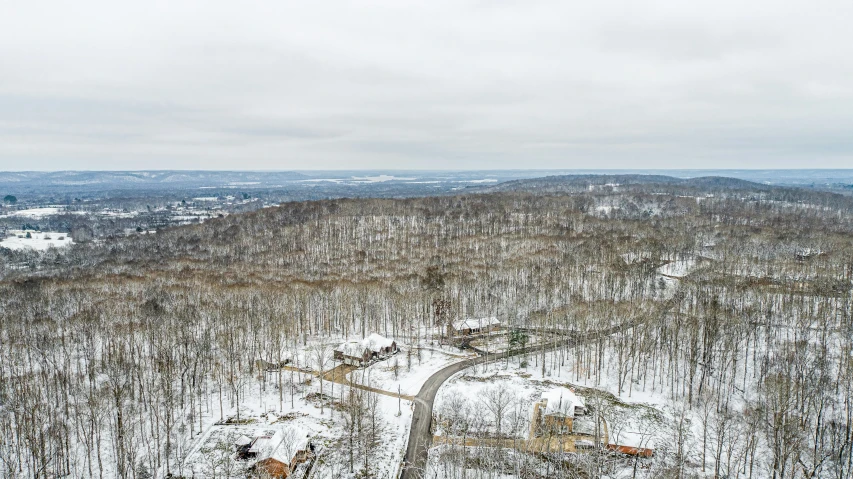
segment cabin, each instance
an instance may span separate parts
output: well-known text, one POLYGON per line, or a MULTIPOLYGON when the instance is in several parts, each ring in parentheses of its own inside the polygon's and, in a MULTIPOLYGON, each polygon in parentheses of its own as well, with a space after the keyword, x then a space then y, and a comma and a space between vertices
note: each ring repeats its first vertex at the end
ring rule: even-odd
POLYGON ((537 411, 538 417, 534 418, 540 434, 554 434, 558 435, 569 434, 573 433, 573 422, 575 417, 586 413, 586 408, 582 399, 576 395, 574 390, 562 387, 543 392, 537 411))
POLYGON ((372 360, 377 359, 382 359, 388 356, 397 353, 398 349, 395 341, 374 333, 361 341, 343 343, 334 350, 334 359, 342 362, 348 365, 360 367, 364 366, 372 360))
POLYGON ((500 322, 495 316, 490 318, 468 319, 447 324, 447 333, 448 337, 466 336, 491 332, 500 330, 501 326, 500 322))

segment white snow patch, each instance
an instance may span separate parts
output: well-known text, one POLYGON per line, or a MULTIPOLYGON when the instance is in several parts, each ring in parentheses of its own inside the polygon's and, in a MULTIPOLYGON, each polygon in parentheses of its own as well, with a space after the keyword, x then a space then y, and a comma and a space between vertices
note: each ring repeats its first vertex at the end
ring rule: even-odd
POLYGON ((11 236, 0 241, 0 247, 7 248, 13 250, 27 250, 44 251, 51 247, 59 248, 69 246, 73 244, 72 238, 66 233, 50 232, 41 232, 13 230, 11 236), (25 237, 28 232, 32 238, 25 237))
POLYGON ((59 214, 64 211, 64 207, 46 207, 42 208, 35 208, 13 211, 2 217, 18 217, 41 218, 47 216, 59 214))

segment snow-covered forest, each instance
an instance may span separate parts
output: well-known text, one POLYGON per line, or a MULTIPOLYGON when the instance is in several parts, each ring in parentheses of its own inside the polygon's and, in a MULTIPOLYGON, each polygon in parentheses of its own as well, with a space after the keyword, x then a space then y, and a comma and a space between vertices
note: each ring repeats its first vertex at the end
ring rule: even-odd
MULTIPOLYGON (((149 234, 81 244, 37 256, 4 250, 0 262, 0 478, 94 477, 107 478, 193 477, 186 461, 196 439, 210 426, 262 398, 280 414, 316 407, 332 409, 323 466, 311 471, 314 477, 391 477, 377 466, 389 453, 368 414, 381 406, 396 410, 398 401, 343 389, 289 373, 267 374, 261 364, 290 362, 296 367, 324 369, 328 351, 318 346, 377 332, 419 351, 442 347, 446 323, 465 318, 495 316, 511 327, 590 334, 620 325, 629 325, 599 339, 514 358, 543 378, 557 378, 623 399, 656 397, 656 455, 639 466, 599 452, 562 457, 507 454, 496 459, 482 447, 470 453, 495 470, 475 477, 636 477, 853 478, 853 200, 839 195, 727 182, 680 185, 666 183, 618 184, 604 177, 564 183, 553 180, 533 188, 521 184, 484 194, 402 199, 348 199, 290 203, 149 234)), ((225 465, 207 470, 205 477, 246 477, 246 471, 225 465)), ((396 367, 414 369, 428 358, 402 356, 396 367)), ((452 465, 471 459, 447 453, 442 460, 452 465)), ((492 430, 504 418, 483 415, 492 430)), ((618 430, 620 413, 606 418, 618 430)), ((443 469, 464 472, 468 466, 443 469)))

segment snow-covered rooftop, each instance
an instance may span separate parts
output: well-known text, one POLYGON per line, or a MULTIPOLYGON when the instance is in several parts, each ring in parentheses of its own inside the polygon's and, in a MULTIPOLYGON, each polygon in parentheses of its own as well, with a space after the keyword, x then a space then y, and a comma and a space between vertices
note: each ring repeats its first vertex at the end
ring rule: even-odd
POLYGON ((336 350, 342 352, 344 355, 356 357, 360 357, 366 349, 372 352, 380 352, 382 349, 391 347, 394 343, 393 339, 386 338, 378 334, 374 333, 361 341, 352 341, 341 344, 336 350))
POLYGON ((562 415, 572 417, 575 415, 575 408, 585 408, 583 400, 576 395, 572 390, 564 387, 559 387, 543 392, 541 396, 542 400, 547 400, 544 413, 546 415, 562 415))
POLYGON ((290 433, 286 432, 282 435, 284 436, 270 453, 268 457, 278 460, 286 464, 290 464, 296 454, 300 450, 304 450, 308 448, 309 437, 297 433, 295 430, 290 433))
POLYGON ((252 447, 249 448, 249 452, 260 455, 265 454, 272 450, 272 437, 268 436, 261 436, 252 443, 252 447))
POLYGON ((382 349, 391 347, 393 345, 394 341, 388 338, 386 338, 378 334, 374 333, 365 338, 365 339, 362 343, 366 348, 374 352, 378 352, 382 349))
POLYGON ((44 251, 51 247, 59 248, 72 245, 74 242, 68 234, 56 232, 43 232, 16 230, 11 230, 9 233, 13 236, 5 238, 0 237, 0 247, 7 248, 13 250, 22 250, 27 249, 39 251, 44 251), (30 234, 30 238, 25 237, 28 232, 30 234))
POLYGON ((354 341, 350 342, 343 343, 335 350, 342 352, 345 356, 356 357, 361 357, 363 354, 366 348, 361 341, 354 341))
POLYGON ((490 317, 486 318, 471 318, 459 321, 453 323, 453 328, 457 330, 468 329, 474 329, 486 327, 500 324, 500 321, 495 317, 490 317))

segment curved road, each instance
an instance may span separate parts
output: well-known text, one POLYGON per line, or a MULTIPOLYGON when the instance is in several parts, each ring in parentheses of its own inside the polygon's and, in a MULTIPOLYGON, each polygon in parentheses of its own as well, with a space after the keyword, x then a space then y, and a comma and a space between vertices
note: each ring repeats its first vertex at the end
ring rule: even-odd
MULTIPOLYGON (((433 374, 424 384, 414 399, 416 404, 413 416, 405 459, 405 466, 401 475, 400 479, 418 479, 423 477, 428 456, 428 451, 432 442, 432 436, 430 429, 432 418, 433 403, 438 390, 445 381, 458 372, 478 364, 505 359, 508 355, 513 356, 526 353, 543 352, 543 346, 539 345, 513 351, 481 356, 450 365, 433 374)), ((580 338, 566 333, 567 338, 547 343, 544 347, 544 351, 549 351, 561 346, 574 347, 581 341, 595 340, 638 325, 642 321, 634 320, 594 333, 587 333, 580 338)))

